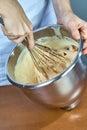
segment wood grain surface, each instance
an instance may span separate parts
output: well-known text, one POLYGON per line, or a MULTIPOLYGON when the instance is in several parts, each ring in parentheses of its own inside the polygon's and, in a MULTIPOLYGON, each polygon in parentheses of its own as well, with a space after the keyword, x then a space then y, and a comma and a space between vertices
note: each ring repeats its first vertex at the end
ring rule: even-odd
POLYGON ((32 101, 23 93, 21 89, 14 86, 3 86, 5 87, 0 87, 0 130, 87 130, 87 88, 85 91, 82 99, 79 105, 74 109, 70 111, 66 111, 59 108, 55 109, 50 109, 36 103, 32 101))

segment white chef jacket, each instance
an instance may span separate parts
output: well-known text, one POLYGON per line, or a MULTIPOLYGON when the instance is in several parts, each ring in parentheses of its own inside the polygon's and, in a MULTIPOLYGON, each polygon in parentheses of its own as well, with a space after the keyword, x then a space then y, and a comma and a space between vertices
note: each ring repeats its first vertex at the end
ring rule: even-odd
MULTIPOLYGON (((56 21, 56 17, 52 3, 52 0, 18 0, 21 5, 23 8, 27 16, 33 25, 35 30, 36 29, 44 26, 46 26, 51 25, 56 23, 57 19, 56 21)), ((11 41, 5 36, 4 35, 0 27, 0 86, 2 86, 10 84, 11 83, 7 80, 5 67, 8 56, 11 51, 16 45, 16 44, 11 41)))

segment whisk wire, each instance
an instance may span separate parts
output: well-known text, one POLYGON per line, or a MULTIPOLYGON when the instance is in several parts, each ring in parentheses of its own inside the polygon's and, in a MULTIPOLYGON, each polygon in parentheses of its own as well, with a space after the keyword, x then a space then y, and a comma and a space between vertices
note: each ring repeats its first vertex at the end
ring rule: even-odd
POLYGON ((33 51, 30 51, 31 56, 33 60, 35 66, 37 70, 41 73, 43 73, 43 74, 46 78, 48 81, 49 77, 45 69, 46 66, 44 63, 43 61, 42 63, 42 61, 35 51, 31 52, 33 51), (41 61, 42 64, 40 65, 39 65, 41 61), (43 64, 43 66, 41 65, 43 64), (43 67, 44 65, 45 67, 43 67))
POLYGON ((64 60, 64 56, 61 56, 57 50, 54 50, 46 46, 41 45, 37 44, 36 44, 33 50, 31 51, 30 52, 32 59, 37 70, 45 76, 47 80, 50 79, 50 73, 52 72, 57 74, 61 71, 57 68, 61 67, 59 68, 63 68, 66 66, 63 64, 65 59, 64 60))
POLYGON ((65 57, 56 50, 50 48, 46 46, 38 44, 36 44, 37 49, 39 49, 39 52, 43 54, 41 55, 45 54, 44 57, 45 57, 49 60, 52 60, 52 64, 53 62, 53 61, 57 63, 58 63, 58 60, 62 60, 60 61, 64 63, 65 61, 65 57), (54 56, 56 59, 53 59, 54 56), (52 59, 51 57, 52 55, 52 59), (48 54, 48 55, 47 56, 47 54, 48 54), (50 55, 50 56, 49 57, 49 55, 50 55))

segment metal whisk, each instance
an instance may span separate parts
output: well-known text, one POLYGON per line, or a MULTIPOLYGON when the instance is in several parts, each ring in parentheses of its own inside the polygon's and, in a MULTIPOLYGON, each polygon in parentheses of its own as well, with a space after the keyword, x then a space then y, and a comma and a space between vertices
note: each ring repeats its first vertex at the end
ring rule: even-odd
POLYGON ((49 47, 41 45, 36 43, 34 49, 31 51, 30 52, 32 59, 37 70, 44 75, 47 80, 48 80, 54 76, 55 76, 61 72, 66 68, 66 63, 67 65, 64 55, 66 55, 62 53, 62 54, 56 50, 52 49, 49 48, 49 47))

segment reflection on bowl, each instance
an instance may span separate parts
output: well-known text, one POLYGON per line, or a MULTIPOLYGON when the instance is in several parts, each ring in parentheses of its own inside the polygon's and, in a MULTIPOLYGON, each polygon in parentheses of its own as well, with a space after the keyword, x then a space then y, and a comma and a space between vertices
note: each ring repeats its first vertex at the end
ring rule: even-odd
MULTIPOLYGON (((66 109, 67 110, 74 108, 79 103, 83 93, 85 87, 84 86, 84 82, 85 80, 87 67, 84 65, 81 59, 82 53, 82 51, 83 43, 81 38, 78 42, 77 40, 76 43, 78 43, 78 51, 76 56, 72 63, 61 73, 55 77, 45 82, 34 84, 24 84, 16 81, 15 78, 14 74, 15 66, 19 57, 19 56, 24 48, 25 47, 21 44, 17 45, 13 51, 11 53, 8 59, 7 64, 6 73, 7 71, 7 77, 10 82, 21 88, 28 97, 35 101, 48 106, 51 107, 61 107, 66 109)), ((54 25, 52 26, 46 27, 38 30, 34 32, 34 36, 36 41, 39 38, 47 36, 51 36, 55 35, 55 33, 54 28, 56 31, 60 31, 62 37, 68 37, 72 39, 73 39, 71 34, 69 30, 68 30, 63 26, 58 25, 54 25)))

